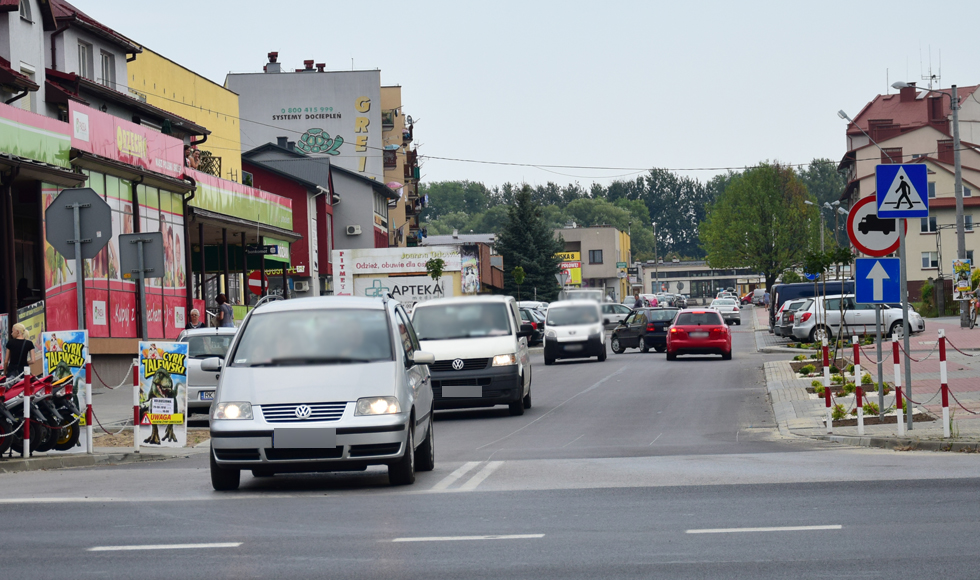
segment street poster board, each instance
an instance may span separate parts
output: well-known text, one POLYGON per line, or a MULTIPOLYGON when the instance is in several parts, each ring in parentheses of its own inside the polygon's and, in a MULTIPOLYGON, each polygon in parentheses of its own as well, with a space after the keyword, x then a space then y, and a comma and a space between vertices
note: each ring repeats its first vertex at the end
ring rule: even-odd
POLYGON ((972 268, 971 259, 965 259, 961 260, 957 259, 952 261, 953 283, 953 299, 959 301, 969 300, 970 296, 966 294, 972 290, 971 284, 972 268))
POLYGON ((167 447, 184 447, 186 443, 187 375, 186 362, 188 351, 188 343, 152 341, 139 341, 139 359, 140 445, 167 447))
MULTIPOLYGON (((42 362, 43 375, 53 374, 56 382, 70 375, 72 386, 72 400, 75 406, 81 413, 78 424, 82 427, 86 425, 84 412, 86 397, 86 385, 85 368, 89 350, 89 339, 87 330, 65 330, 67 331, 45 332, 41 334, 42 362)), ((79 437, 79 443, 71 451, 86 451, 86 437, 79 437)))
POLYGON ((32 360, 39 361, 42 355, 42 334, 45 328, 45 301, 40 301, 18 309, 18 321, 25 326, 29 339, 35 345, 35 349, 32 360))

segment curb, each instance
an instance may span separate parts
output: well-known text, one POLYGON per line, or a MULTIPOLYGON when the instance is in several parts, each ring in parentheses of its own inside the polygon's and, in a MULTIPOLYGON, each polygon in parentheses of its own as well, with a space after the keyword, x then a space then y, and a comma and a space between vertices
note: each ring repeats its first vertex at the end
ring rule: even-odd
POLYGON ((932 451, 955 452, 966 452, 975 453, 980 452, 980 442, 923 441, 918 439, 862 436, 828 435, 797 435, 813 439, 821 440, 848 445, 908 451, 932 451))
POLYGON ((170 455, 151 453, 105 453, 62 455, 46 457, 35 457, 27 459, 13 458, 0 461, 0 474, 42 470, 130 464, 181 458, 187 458, 200 452, 193 452, 192 448, 187 448, 178 453, 170 455))
POLYGON ((765 353, 778 353, 801 354, 814 354, 820 352, 812 349, 803 349, 777 346, 761 347, 758 351, 765 353))

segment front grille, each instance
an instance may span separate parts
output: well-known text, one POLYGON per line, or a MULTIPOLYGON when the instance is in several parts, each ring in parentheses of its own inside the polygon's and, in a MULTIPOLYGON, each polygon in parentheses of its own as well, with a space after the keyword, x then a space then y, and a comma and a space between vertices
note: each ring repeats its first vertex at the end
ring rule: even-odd
POLYGON ((385 443, 381 444, 352 445, 348 457, 361 457, 372 456, 389 455, 397 453, 401 447, 401 443, 385 443))
POLYGON ((431 372, 450 372, 460 370, 460 371, 481 370, 487 368, 490 358, 474 358, 472 359, 462 359, 464 366, 460 369, 454 369, 453 366, 454 359, 437 361, 429 367, 431 372))
POLYGON ((220 460, 229 461, 247 461, 252 460, 256 461, 260 459, 258 449, 214 449, 215 457, 220 460))
POLYGON ((348 403, 342 402, 335 402, 331 403, 305 403, 311 410, 310 416, 305 419, 298 418, 295 409, 304 403, 265 405, 260 406, 266 421, 275 423, 284 422, 315 422, 338 421, 342 416, 348 403))
POLYGON ((338 459, 342 457, 343 453, 343 446, 339 446, 332 448, 266 448, 265 451, 266 458, 270 461, 304 460, 313 459, 338 459))
POLYGON ((490 385, 492 382, 492 377, 478 377, 480 378, 458 379, 451 379, 437 380, 433 381, 433 388, 441 388, 445 386, 481 386, 490 385))

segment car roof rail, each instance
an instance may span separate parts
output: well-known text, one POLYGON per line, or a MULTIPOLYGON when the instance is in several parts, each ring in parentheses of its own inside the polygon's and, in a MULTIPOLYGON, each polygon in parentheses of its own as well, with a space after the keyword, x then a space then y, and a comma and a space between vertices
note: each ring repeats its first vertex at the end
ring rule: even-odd
POLYGON ((275 295, 269 294, 259 299, 256 304, 253 308, 256 309, 265 304, 274 301, 286 299, 280 295, 275 295))

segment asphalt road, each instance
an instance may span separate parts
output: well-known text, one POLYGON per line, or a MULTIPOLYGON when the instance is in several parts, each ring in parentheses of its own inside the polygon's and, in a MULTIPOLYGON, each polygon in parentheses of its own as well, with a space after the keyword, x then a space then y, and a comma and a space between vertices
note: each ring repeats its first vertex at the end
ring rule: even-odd
POLYGON ((969 455, 858 449, 780 437, 773 427, 752 332, 735 327, 735 358, 691 357, 668 363, 662 354, 628 351, 599 362, 564 362, 545 368, 539 356, 534 359, 533 406, 523 417, 510 417, 505 409, 437 412, 437 467, 408 488, 390 488, 383 467, 360 473, 244 478, 236 494, 211 491, 206 455, 149 464, 2 475, 3 578, 482 578, 674 578, 980 577, 975 544, 980 525, 980 461, 969 455))

